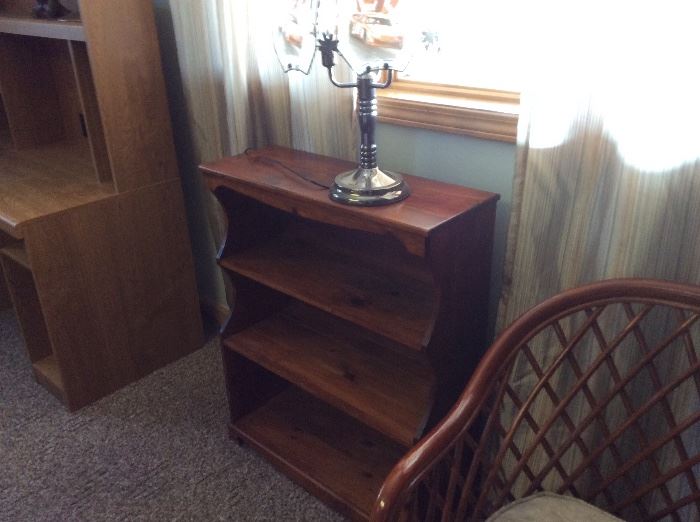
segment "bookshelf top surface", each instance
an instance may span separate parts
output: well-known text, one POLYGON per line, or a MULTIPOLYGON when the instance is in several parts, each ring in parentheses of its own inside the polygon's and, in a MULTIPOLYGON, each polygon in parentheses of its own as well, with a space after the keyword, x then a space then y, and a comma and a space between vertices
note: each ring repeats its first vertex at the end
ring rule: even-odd
POLYGON ((289 169, 326 186, 331 185, 336 174, 356 168, 355 163, 280 147, 270 147, 234 157, 225 158, 199 166, 201 170, 210 177, 210 189, 219 184, 233 186, 247 195, 266 200, 274 199, 273 204, 283 206, 293 203, 294 208, 301 212, 299 205, 306 203, 314 205, 316 211, 337 216, 342 214, 348 220, 358 220, 377 223, 390 228, 410 230, 414 234, 426 236, 443 224, 484 204, 495 203, 499 196, 492 193, 414 176, 404 176, 411 188, 411 196, 399 203, 378 207, 358 207, 338 204, 329 200, 327 192, 290 174, 289 169))
POLYGON ((114 194, 112 183, 99 183, 96 179, 88 144, 81 142, 61 142, 33 149, 14 150, 0 144, 0 229, 17 238, 22 238, 22 224, 28 221, 108 197, 114 194))

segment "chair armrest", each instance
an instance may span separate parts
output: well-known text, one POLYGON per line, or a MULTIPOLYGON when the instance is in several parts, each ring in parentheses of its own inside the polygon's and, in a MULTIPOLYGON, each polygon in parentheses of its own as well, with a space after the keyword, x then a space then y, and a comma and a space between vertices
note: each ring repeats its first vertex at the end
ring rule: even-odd
POLYGON ((440 462, 443 457, 461 438, 471 427, 479 412, 482 404, 481 393, 473 392, 468 388, 457 403, 443 420, 425 437, 414 446, 395 466, 385 480, 379 492, 370 517, 371 522, 381 522, 393 520, 400 511, 416 485, 440 462))

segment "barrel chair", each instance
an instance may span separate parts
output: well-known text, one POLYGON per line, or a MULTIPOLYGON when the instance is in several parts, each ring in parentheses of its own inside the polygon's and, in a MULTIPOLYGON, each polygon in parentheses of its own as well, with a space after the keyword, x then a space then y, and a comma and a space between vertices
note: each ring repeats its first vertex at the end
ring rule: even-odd
POLYGON ((548 521, 645 520, 700 521, 700 286, 641 279, 619 279, 599 282, 560 293, 530 310, 505 329, 484 356, 459 399, 448 415, 397 464, 382 486, 371 515, 371 521, 548 521))

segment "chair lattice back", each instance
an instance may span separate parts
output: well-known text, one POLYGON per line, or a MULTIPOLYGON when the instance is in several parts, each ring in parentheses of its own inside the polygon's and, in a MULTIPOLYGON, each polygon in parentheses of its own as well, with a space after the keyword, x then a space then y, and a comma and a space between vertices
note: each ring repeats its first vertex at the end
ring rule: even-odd
POLYGON ((521 317, 492 345, 456 407, 416 451, 431 463, 409 480, 400 502, 398 520, 482 520, 510 501, 544 490, 576 496, 627 520, 700 520, 700 288, 643 280, 618 280, 591 285, 554 297, 521 317))

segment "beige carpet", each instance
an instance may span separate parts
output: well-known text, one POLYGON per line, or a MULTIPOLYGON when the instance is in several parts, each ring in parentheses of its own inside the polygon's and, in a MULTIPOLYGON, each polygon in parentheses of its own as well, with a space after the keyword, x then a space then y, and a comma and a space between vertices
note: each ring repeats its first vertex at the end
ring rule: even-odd
POLYGON ((55 398, 34 381, 13 314, 4 310, 0 315, 0 521, 198 520, 275 521, 334 521, 343 519, 276 471, 254 452, 229 440, 226 432, 227 410, 220 358, 216 342, 210 342, 201 350, 74 414, 67 413, 55 398))

